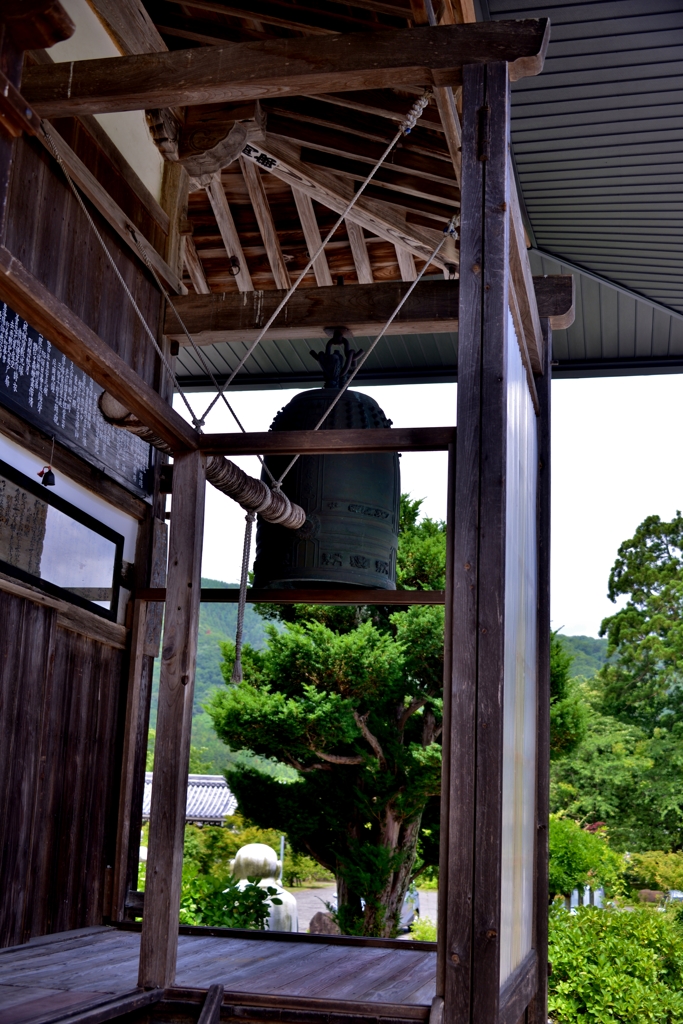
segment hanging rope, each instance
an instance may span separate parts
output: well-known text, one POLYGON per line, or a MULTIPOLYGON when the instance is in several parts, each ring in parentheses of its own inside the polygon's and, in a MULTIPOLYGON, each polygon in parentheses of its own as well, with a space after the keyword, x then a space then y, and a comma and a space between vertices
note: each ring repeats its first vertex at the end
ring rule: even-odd
POLYGON ((355 205, 373 178, 402 136, 409 134, 429 102, 431 93, 426 91, 413 105, 392 140, 328 233, 297 278, 280 302, 235 368, 231 372, 224 385, 218 389, 218 393, 202 415, 204 420, 221 396, 224 390, 228 388, 262 340, 305 276, 309 271, 349 212, 355 205))
MULTIPOLYGON (((370 355, 391 325, 430 265, 438 254, 449 236, 455 236, 456 232, 455 226, 456 214, 444 230, 443 237, 433 251, 417 277, 412 283, 377 336, 355 365, 347 380, 336 394, 334 398, 325 412, 312 430, 318 431, 340 400, 370 355)), ((286 476, 296 463, 301 455, 295 455, 274 484, 274 488, 280 488, 286 476)))
MULTIPOLYGON (((188 339, 199 360, 212 381, 219 395, 222 399, 242 433, 247 432, 221 388, 209 364, 201 350, 188 330, 170 295, 159 278, 144 249, 139 242, 134 232, 133 238, 140 255, 156 282, 166 301, 172 309, 184 333, 188 339)), ((262 467, 274 483, 274 478, 261 455, 256 455, 262 467)), ((205 413, 198 425, 198 429, 204 426, 207 413, 205 413)))
POLYGON ((253 524, 256 518, 255 513, 251 512, 245 517, 246 523, 240 582, 239 598, 235 640, 235 659, 231 677, 231 681, 237 683, 242 681, 243 675, 241 657, 242 648, 244 619, 246 603, 248 575, 253 524))

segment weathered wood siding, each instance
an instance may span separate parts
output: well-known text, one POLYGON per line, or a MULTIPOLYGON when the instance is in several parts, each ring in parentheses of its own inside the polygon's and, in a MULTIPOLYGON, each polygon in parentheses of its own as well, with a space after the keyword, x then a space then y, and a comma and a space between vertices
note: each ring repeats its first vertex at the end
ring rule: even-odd
POLYGON ((123 696, 122 669, 123 651, 65 628, 58 621, 57 612, 14 594, 0 592, 0 802, 2 809, 0 832, 0 945, 7 946, 27 941, 32 936, 102 923, 105 910, 106 869, 114 860, 123 696))
MULTIPOLYGON (((55 295, 64 302, 148 383, 158 388, 158 358, 136 315, 58 165, 38 142, 23 137, 17 140, 10 188, 8 219, 4 242, 8 249, 55 295)), ((141 263, 94 210, 89 209, 122 275, 152 330, 156 331, 160 313, 160 294, 141 263)), ((91 150, 86 145, 87 136, 76 136, 71 140, 79 145, 79 156, 86 160, 91 150)), ((109 187, 111 175, 102 173, 102 183, 109 187)))

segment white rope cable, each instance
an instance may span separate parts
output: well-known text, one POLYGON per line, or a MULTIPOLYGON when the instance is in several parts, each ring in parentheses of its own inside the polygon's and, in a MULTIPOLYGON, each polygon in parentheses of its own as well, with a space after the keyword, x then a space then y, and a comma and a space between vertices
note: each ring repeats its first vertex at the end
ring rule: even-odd
MULTIPOLYGON (((200 433, 206 418, 198 420, 180 383, 177 375, 170 365, 130 290, 119 270, 62 159, 46 124, 42 123, 43 132, 57 161, 63 172, 67 181, 127 296, 131 303, 135 312, 180 395, 190 415, 193 424, 200 433)), ((169 294, 148 257, 134 230, 130 233, 138 253, 152 275, 162 294, 171 307, 183 331, 187 337, 206 371, 241 431, 246 434, 246 430, 226 397, 222 392, 214 374, 188 330, 169 294)), ((264 461, 263 457, 258 455, 259 462, 274 483, 274 478, 264 461)))
MULTIPOLYGON (((322 425, 340 400, 370 355, 391 325, 403 306, 446 241, 449 236, 455 234, 455 226, 456 214, 443 232, 443 237, 433 251, 417 277, 411 284, 380 332, 360 359, 350 375, 313 429, 315 431, 319 430, 322 425)), ((274 488, 280 488, 286 476, 300 457, 298 453, 292 459, 283 472, 274 484, 274 488)))
MULTIPOLYGON (((103 238, 87 208, 83 199, 60 155, 44 120, 41 127, 55 158, 62 170, 70 187, 90 225, 117 277, 132 305, 143 328, 151 340, 156 351, 169 376, 176 386, 196 428, 200 430, 200 422, 197 418, 180 384, 177 376, 165 356, 119 269, 103 238)), ((132 236, 136 246, 140 248, 136 237, 132 236)))
POLYGON ((246 522, 243 550, 237 619, 235 639, 235 658, 231 678, 231 682, 241 682, 243 677, 241 657, 243 636, 243 630, 245 611, 252 529, 256 516, 255 512, 249 512, 245 518, 246 522))
POLYGON ((235 368, 231 372, 226 381, 204 413, 202 419, 204 420, 222 394, 223 390, 227 389, 259 344, 279 314, 285 306, 347 215, 353 207, 402 136, 410 133, 429 101, 430 93, 426 92, 413 105, 392 140, 328 233, 297 278, 280 302, 235 368))

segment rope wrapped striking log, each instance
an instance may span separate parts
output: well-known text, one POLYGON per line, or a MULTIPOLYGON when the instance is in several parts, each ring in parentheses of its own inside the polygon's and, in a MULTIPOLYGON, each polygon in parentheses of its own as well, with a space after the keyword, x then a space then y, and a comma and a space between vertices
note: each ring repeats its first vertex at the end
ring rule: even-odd
MULTIPOLYGON (((265 520, 295 530, 303 527, 307 515, 300 506, 293 504, 281 490, 268 487, 264 482, 250 476, 231 461, 221 456, 210 456, 206 462, 206 478, 214 487, 234 500, 248 512, 258 514, 265 520)), ((173 452, 167 443, 146 426, 122 404, 106 392, 102 392, 99 401, 99 406, 103 416, 108 423, 137 435, 157 449, 172 456, 173 452)))

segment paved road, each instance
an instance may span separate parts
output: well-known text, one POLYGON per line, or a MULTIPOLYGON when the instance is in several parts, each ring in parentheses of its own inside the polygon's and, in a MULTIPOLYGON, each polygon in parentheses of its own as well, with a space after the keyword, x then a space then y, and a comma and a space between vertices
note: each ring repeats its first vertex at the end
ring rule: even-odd
MULTIPOLYGON (((298 904, 299 932, 308 932, 310 920, 316 912, 326 910, 325 903, 333 900, 336 891, 334 887, 325 888, 305 889, 294 888, 290 890, 295 896, 298 904)), ((433 890, 420 891, 420 899, 421 917, 427 917, 436 923, 437 915, 437 891, 433 890)))

